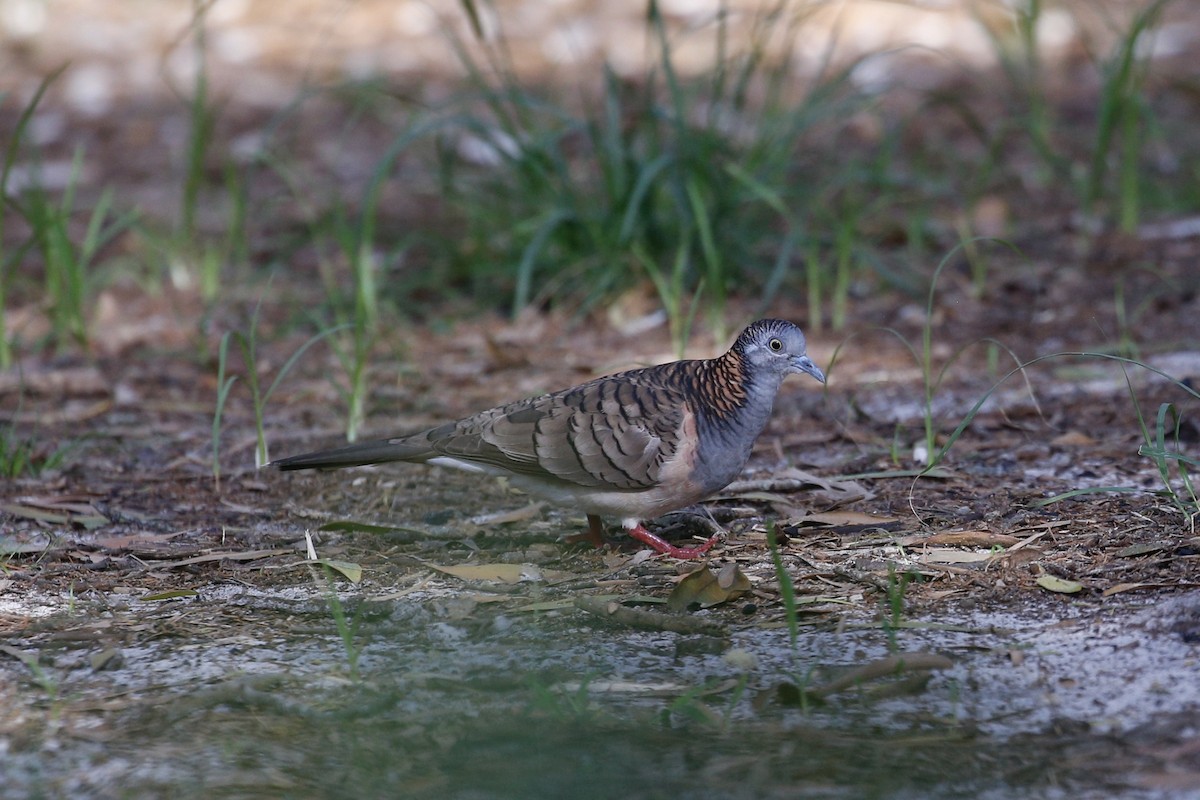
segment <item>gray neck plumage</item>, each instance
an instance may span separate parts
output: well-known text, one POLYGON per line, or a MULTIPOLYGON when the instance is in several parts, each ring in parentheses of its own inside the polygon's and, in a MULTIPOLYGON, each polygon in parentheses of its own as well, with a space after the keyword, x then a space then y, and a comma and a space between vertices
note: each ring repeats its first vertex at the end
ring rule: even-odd
POLYGON ((698 369, 700 390, 694 395, 705 399, 697 404, 697 431, 704 447, 714 447, 725 456, 710 467, 711 474, 703 478, 715 484, 723 480, 727 483, 739 474, 747 461, 754 441, 767 424, 783 376, 776 373, 755 373, 739 353, 731 352, 705 363, 698 369))

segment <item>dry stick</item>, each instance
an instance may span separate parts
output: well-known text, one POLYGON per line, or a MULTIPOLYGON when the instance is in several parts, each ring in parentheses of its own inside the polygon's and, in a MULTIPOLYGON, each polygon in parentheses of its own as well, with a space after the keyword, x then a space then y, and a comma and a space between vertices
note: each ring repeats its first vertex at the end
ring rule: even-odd
POLYGON ((581 596, 574 599, 574 605, 585 612, 638 629, 673 632, 683 634, 701 634, 713 636, 728 636, 725 626, 713 621, 689 616, 673 615, 622 606, 619 602, 587 596, 581 596))
POLYGON ((855 583, 866 586, 875 590, 886 594, 889 588, 886 580, 868 571, 854 569, 843 566, 833 568, 833 573, 836 577, 840 577, 855 583))
POLYGON ((913 652, 899 654, 880 659, 858 667, 843 675, 820 686, 813 687, 807 690, 807 694, 818 697, 824 697, 881 677, 898 674, 907 671, 948 669, 955 663, 947 657, 932 653, 913 652))

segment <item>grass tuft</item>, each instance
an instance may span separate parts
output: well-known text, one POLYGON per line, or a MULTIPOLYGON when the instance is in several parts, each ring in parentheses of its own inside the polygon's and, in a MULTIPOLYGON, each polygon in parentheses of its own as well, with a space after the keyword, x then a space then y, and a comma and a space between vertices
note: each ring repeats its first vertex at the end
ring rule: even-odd
POLYGON ((61 468, 73 448, 69 445, 62 445, 49 450, 39 444, 35 438, 18 435, 13 425, 0 427, 0 478, 13 479, 24 477, 39 477, 44 473, 61 468))
POLYGON ((12 272, 34 242, 34 237, 22 245, 10 250, 5 234, 7 213, 9 209, 10 185, 13 169, 30 122, 48 89, 67 68, 65 64, 43 78, 31 99, 22 109, 5 151, 3 163, 0 169, 0 369, 7 369, 13 364, 13 355, 6 322, 8 293, 12 272))
MULTIPOLYGON (((790 66, 796 34, 806 15, 791 3, 778 3, 757 17, 746 44, 734 52, 728 13, 717 12, 705 30, 715 38, 718 61, 710 74, 685 78, 676 67, 676 42, 656 3, 649 3, 646 22, 653 63, 638 79, 623 78, 606 66, 597 98, 581 111, 542 96, 516 79, 502 32, 479 43, 483 56, 459 39, 454 42, 482 109, 470 108, 439 132, 444 155, 440 185, 469 232, 462 250, 470 282, 484 291, 506 291, 511 313, 550 302, 579 302, 585 309, 645 279, 653 284, 669 317, 674 338, 679 342, 700 309, 718 339, 726 335, 724 311, 731 292, 760 291, 766 300, 787 285, 802 285, 804 278, 790 258, 805 237, 802 221, 820 200, 811 180, 796 180, 796 149, 805 133, 832 120, 854 102, 847 71, 835 73, 814 86, 802 85, 790 66), (778 255, 780 238, 788 242, 785 258, 778 255), (465 164, 468 148, 478 164, 465 164)), ((844 264, 840 292, 848 290, 844 264)))

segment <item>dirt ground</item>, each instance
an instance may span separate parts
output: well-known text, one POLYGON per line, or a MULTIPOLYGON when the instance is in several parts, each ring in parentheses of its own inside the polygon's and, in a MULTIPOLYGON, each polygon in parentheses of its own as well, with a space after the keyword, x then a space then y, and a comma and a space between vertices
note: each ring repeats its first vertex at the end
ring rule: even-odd
MULTIPOLYGON (((131 716, 154 744, 165 734, 149 710, 209 686, 183 717, 203 730, 218 707, 253 708, 263 687, 244 684, 246 650, 226 643, 244 637, 258 662, 283 662, 292 681, 312 671, 289 661, 321 640, 327 662, 316 674, 353 675, 381 675, 392 662, 372 649, 446 627, 483 650, 469 657, 454 643, 430 671, 458 684, 413 716, 440 741, 439 755, 496 741, 475 728, 426 717, 466 687, 491 680, 513 645, 488 633, 510 614, 543 613, 535 642, 523 641, 521 669, 558 688, 589 675, 600 684, 685 696, 699 685, 677 648, 690 646, 751 653, 759 724, 795 704, 795 672, 764 666, 789 648, 777 635, 788 619, 766 536, 773 529, 797 598, 801 639, 819 652, 796 657, 822 686, 848 671, 889 663, 881 629, 902 630, 900 651, 936 664, 914 670, 921 686, 931 670, 964 668, 979 652, 1006 653, 993 668, 1007 676, 1037 652, 1042 684, 1064 693, 1086 683, 1107 702, 1135 694, 1129 646, 1148 658, 1143 673, 1176 682, 1161 716, 1147 700, 1095 719, 1096 697, 1035 725, 1041 700, 1001 731, 1009 736, 1052 734, 1075 766, 1045 766, 1069 785, 1167 797, 1196 790, 1195 697, 1183 688, 1198 672, 1200 549, 1194 521, 1163 495, 1161 475, 1144 455, 1132 397, 1148 417, 1166 401, 1182 412, 1180 447, 1196 447, 1196 399, 1151 371, 1096 359, 1054 359, 1002 382, 934 474, 917 479, 923 391, 918 370, 897 340, 866 326, 852 337, 813 335, 810 352, 831 374, 827 388, 789 381, 744 477, 702 510, 724 533, 705 566, 708 587, 688 587, 682 577, 699 566, 646 555, 613 530, 607 552, 563 542, 583 525, 570 511, 534 507, 499 483, 438 469, 404 466, 320 474, 252 470, 253 420, 247 399, 232 400, 224 418, 221 488, 211 478, 212 365, 166 354, 27 367, 23 415, 37 415, 41 442, 76 442, 61 469, 10 482, 3 505, 6 555, 0 587, 5 713, 1 729, 13 755, 45 754, 48 745, 78 756, 80 742, 126 742, 131 716), (573 606, 590 597, 641 597, 651 606, 678 597, 687 620, 673 659, 648 675, 571 654, 602 641, 573 606), (361 567, 361 583, 323 576, 304 564, 309 533, 320 557, 361 567), (1013 643, 1014 632, 1096 632, 1102 623, 1113 627, 1079 645, 1013 643), (327 595, 331 579, 355 629, 342 639, 327 595), (180 666, 187 649, 221 644, 233 654, 180 666), (850 625, 876 631, 869 644, 822 640, 850 625), (1101 731, 1119 754, 1142 736, 1136 757, 1091 752, 1101 731), (1039 505, 1051 495, 1098 487, 1121 488, 1039 505), (1063 719, 1094 733, 1062 740, 1063 719), (915 640, 910 626, 958 631, 915 640), (1047 659, 1065 646, 1074 657, 1049 668, 1047 659), (970 644, 947 642, 966 629, 970 644)), ((455 325, 442 333, 398 331, 395 346, 406 358, 374 364, 369 429, 379 433, 414 429, 494 403, 669 356, 665 332, 625 339, 599 321, 531 317, 512 324, 493 317, 455 325)), ((948 291, 933 342, 940 357, 990 332, 1024 357, 1082 346, 1080 330, 1105 329, 1106 288, 1072 271, 1042 276, 1043 301, 993 303, 948 291)), ((267 428, 273 455, 337 442, 336 393, 324 375, 333 357, 315 350, 271 400, 267 428)), ((1188 321, 1199 319, 1195 289, 1161 298, 1138 340, 1164 343, 1142 359, 1185 381, 1200 370, 1188 321)), ((114 775, 144 787, 214 786, 211 769, 149 779, 98 755, 68 769, 35 771, 16 786, 76 786, 111 797, 114 775)), ((932 397, 940 431, 950 431, 1007 368, 990 369, 982 353, 959 360, 932 397)), ((436 758, 406 769, 401 786, 463 787, 436 758)), ((669 625, 660 613, 652 621, 605 622, 612 649, 642 647, 629 625, 669 625)), ((222 741, 294 740, 291 726, 267 732, 220 728, 222 741)), ((903 327, 914 312, 881 304, 861 316, 903 327)), ((304 793, 329 791, 307 769, 283 769, 304 793)), ((472 714, 526 693, 511 685, 471 704, 472 714)), ((223 789, 264 791, 262 774, 254 769, 223 789)), ((670 539, 706 533, 694 520, 666 524, 670 539)), ((1034 739, 1010 757, 1022 764, 1048 746, 1034 739)), ((781 779, 767 780, 737 780, 751 794, 781 779)), ((292 343, 279 342, 266 364, 280 364, 292 343)), ((518 788, 529 776, 504 758, 518 788)), ((969 670, 984 684, 995 683, 977 663, 969 670)))
MULTIPOLYGON (((0 378, 0 414, 53 467, 0 484, 0 759, 9 764, 0 796, 334 796, 352 786, 357 794, 426 797, 610 796, 1046 797, 1191 797, 1200 791, 1200 533, 1176 460, 1164 478, 1153 458, 1155 417, 1170 403, 1181 424, 1167 429, 1166 450, 1195 459, 1200 447, 1200 238, 1187 225, 1097 236, 1065 208, 1024 221, 1014 251, 996 248, 982 295, 958 265, 942 273, 931 320, 921 297, 869 286, 855 293, 846 331, 816 327, 801 296, 778 297, 766 312, 801 323, 829 384, 790 379, 743 478, 701 507, 657 523, 676 542, 719 529, 720 543, 700 564, 650 556, 613 529, 603 552, 565 540, 584 526, 571 510, 536 506, 498 481, 413 465, 294 475, 253 469, 254 417, 242 365, 221 422, 219 483, 212 470, 217 343, 225 330, 245 330, 264 282, 233 287, 229 301, 206 309, 195 286, 117 281, 97 292, 88 350, 30 353, 0 378), (922 476, 926 411, 942 445, 969 418, 936 470, 922 476), (932 367, 919 363, 924 325, 929 324, 932 367), (1077 350, 1011 374, 1013 363, 1077 350)), ((398 324, 376 343, 370 365, 367 435, 414 431, 510 400, 673 356, 665 324, 632 334, 620 324, 642 301, 634 292, 588 314, 528 312, 515 320, 454 303, 398 324)), ((184 112, 148 102, 118 125, 114 59, 94 52, 46 129, 48 152, 66 151, 67 131, 84 119, 95 188, 118 176, 142 206, 163 202, 158 170, 173 162, 161 135, 184 112)), ((322 343, 307 351, 267 403, 265 429, 273 458, 337 443, 345 430, 340 361, 322 343)), ((298 264, 263 310, 259 370, 267 383, 302 343, 292 313, 321 297, 310 264, 298 264)), ((261 99, 229 111, 234 130, 265 118, 270 99, 292 96, 281 68, 239 88, 261 99)), ((32 43, 8 51, 26 95, 57 49, 32 43)), ((38 298, 19 288, 9 318, 32 341, 43 321, 38 298)), ((314 73, 348 71, 354 48, 326 50, 314 73)), ((708 357, 728 346, 697 332, 687 355, 708 357)), ((727 316, 744 323, 765 312, 738 299, 727 316)), ((332 173, 341 162, 314 145, 313 162, 332 173)), ((158 37, 127 21, 105 31, 158 37)), ((369 153, 385 137, 348 143, 369 153)), ((397 25, 425 25, 396 11, 397 25)), ((372 159, 346 170, 362 178, 372 159)))

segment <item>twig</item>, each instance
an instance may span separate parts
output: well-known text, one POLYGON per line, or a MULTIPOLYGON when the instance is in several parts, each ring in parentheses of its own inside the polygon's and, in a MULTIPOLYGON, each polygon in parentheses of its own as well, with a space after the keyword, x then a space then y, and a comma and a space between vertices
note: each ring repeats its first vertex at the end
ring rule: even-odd
POLYGON ((626 607, 616 601, 586 596, 581 596, 574 599, 574 606, 588 613, 637 629, 673 632, 683 634, 701 634, 713 636, 727 636, 728 633, 724 625, 713 621, 692 616, 676 615, 626 607))
POLYGON ((915 652, 898 654, 874 661, 851 670, 845 674, 820 686, 809 688, 806 693, 816 697, 824 697, 862 684, 879 678, 909 672, 946 669, 953 666, 953 662, 944 656, 932 653, 915 652))

